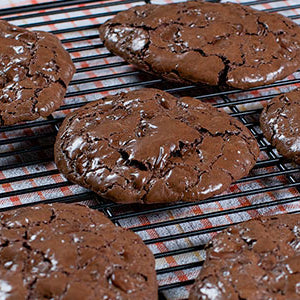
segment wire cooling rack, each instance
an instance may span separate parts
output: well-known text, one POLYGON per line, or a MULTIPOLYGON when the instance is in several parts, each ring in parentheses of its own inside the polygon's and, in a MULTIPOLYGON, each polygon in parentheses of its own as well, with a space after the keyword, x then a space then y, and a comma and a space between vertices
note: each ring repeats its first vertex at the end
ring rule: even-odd
MULTIPOLYGON (((58 36, 73 58, 77 71, 68 89, 65 99, 65 104, 48 118, 11 126, 0 127, 0 203, 2 211, 35 203, 66 202, 84 202, 96 209, 103 211, 112 221, 121 226, 129 228, 139 234, 155 255, 160 299, 177 299, 187 297, 189 287, 198 273, 205 256, 204 245, 216 232, 225 228, 229 225, 260 215, 268 215, 286 212, 295 213, 300 211, 299 166, 288 162, 265 140, 259 127, 258 120, 262 107, 266 101, 279 94, 299 86, 300 76, 299 71, 279 82, 245 91, 237 90, 210 93, 193 86, 181 86, 167 83, 155 77, 142 73, 107 51, 100 40, 97 29, 100 24, 120 11, 149 1, 127 0, 120 1, 108 0, 97 1, 93 0, 61 0, 6 8, 0 10, 0 17, 13 23, 30 29, 50 31, 58 36), (154 206, 120 205, 105 201, 91 192, 68 182, 59 173, 53 161, 53 146, 58 128, 66 113, 78 108, 88 101, 96 100, 106 95, 143 87, 161 88, 177 96, 193 96, 202 101, 209 102, 225 110, 245 124, 256 137, 260 147, 261 154, 255 167, 248 176, 232 184, 229 190, 221 195, 205 200, 200 203, 178 203, 166 206, 154 206)), ((285 14, 296 22, 300 21, 300 6, 296 1, 263 0, 259 1, 242 1, 244 5, 250 5, 258 9, 285 14)), ((158 3, 177 2, 179 1, 154 1, 158 3)))

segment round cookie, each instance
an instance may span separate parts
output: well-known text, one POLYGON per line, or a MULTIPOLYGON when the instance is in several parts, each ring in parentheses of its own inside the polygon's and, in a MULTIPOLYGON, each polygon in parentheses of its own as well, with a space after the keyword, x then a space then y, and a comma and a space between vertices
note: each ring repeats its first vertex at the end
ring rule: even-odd
POLYGON ((300 88, 293 91, 279 96, 271 100, 263 110, 260 119, 260 124, 264 135, 271 144, 284 156, 300 164, 300 88))
POLYGON ((206 259, 199 275, 190 292, 189 300, 205 299, 210 300, 216 299, 221 300, 234 300, 245 299, 243 300, 272 299, 280 300, 289 299, 300 299, 300 292, 299 288, 300 282, 300 254, 299 250, 300 240, 300 219, 299 215, 278 215, 280 216, 265 217, 242 223, 238 225, 232 226, 220 233, 208 244, 207 249, 206 259))
POLYGON ((0 20, 0 121, 0 125, 11 125, 23 121, 34 120, 40 117, 46 117, 59 108, 63 100, 68 85, 75 71, 75 68, 69 54, 62 46, 60 42, 53 34, 40 31, 30 31, 10 24, 3 20, 0 20))
POLYGON ((149 4, 141 6, 136 6, 120 13, 100 26, 100 36, 108 50, 112 52, 145 71, 162 77, 169 80, 190 84, 199 83, 226 88, 234 88, 245 89, 270 83, 283 78, 299 69, 300 65, 300 29, 298 25, 280 14, 273 14, 255 10, 249 7, 231 3, 214 3, 198 1, 189 1, 183 3, 160 5, 149 4))
POLYGON ((158 299, 154 257, 151 252, 143 243, 140 237, 130 231, 116 226, 100 212, 81 205, 65 204, 52 204, 23 208, 3 213, 0 217, 0 237, 1 241, 0 250, 0 291, 1 299, 83 299, 87 300, 102 299, 114 299, 127 300, 131 299, 152 300, 158 299))
POLYGON ((195 201, 208 198, 227 189, 233 181, 245 176, 255 164, 259 151, 257 142, 248 129, 237 120, 210 105, 189 97, 178 99, 168 93, 155 89, 143 89, 108 97, 89 104, 68 115, 60 127, 56 140, 54 153, 56 165, 68 180, 92 190, 107 199, 122 203, 163 203, 179 201, 195 201))

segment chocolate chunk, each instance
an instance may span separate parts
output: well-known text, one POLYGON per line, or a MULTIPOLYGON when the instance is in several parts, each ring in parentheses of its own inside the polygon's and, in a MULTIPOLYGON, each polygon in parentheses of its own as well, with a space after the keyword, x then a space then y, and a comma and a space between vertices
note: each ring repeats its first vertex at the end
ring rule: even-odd
POLYGON ((142 6, 137 6, 120 13, 100 26, 100 36, 106 46, 109 50, 142 70, 162 77, 166 79, 189 84, 199 83, 226 88, 237 88, 244 89, 270 83, 283 78, 297 70, 300 66, 300 30, 299 26, 280 14, 273 14, 255 10, 249 7, 231 3, 222 4, 197 1, 189 1, 183 3, 160 5, 149 4, 142 6))
POLYGON ((178 99, 167 93, 156 89, 143 89, 108 97, 87 105, 68 115, 59 130, 55 145, 55 161, 59 170, 71 181, 90 189, 102 196, 115 202, 130 203, 160 203, 180 201, 195 201, 207 198, 220 193, 228 188, 232 182, 246 175, 255 164, 259 151, 257 142, 248 129, 235 119, 211 106, 196 99, 187 97, 178 99))
POLYGON ((299 215, 278 215, 280 216, 264 217, 260 219, 256 219, 233 226, 220 233, 208 244, 206 258, 203 267, 190 292, 189 300, 203 299, 210 300, 234 299, 238 300, 265 299, 300 299, 300 219, 299 215))
POLYGON ((260 119, 261 128, 265 136, 272 145, 284 156, 300 164, 300 88, 293 91, 274 98, 267 105, 263 110, 260 119))
POLYGON ((117 227, 101 213, 81 205, 67 204, 53 204, 22 208, 9 212, 1 213, 0 220, 0 275, 1 273, 0 288, 1 299, 84 299, 88 300, 101 299, 120 299, 127 300, 132 299, 153 300, 157 299, 157 288, 154 257, 150 251, 143 243, 139 236, 128 230, 117 227))
POLYGON ((67 51, 63 48, 59 40, 53 35, 49 33, 40 31, 29 31, 0 20, 0 121, 0 125, 11 125, 21 121, 34 120, 40 117, 46 117, 59 108, 63 100, 68 85, 75 71, 71 58, 67 51))

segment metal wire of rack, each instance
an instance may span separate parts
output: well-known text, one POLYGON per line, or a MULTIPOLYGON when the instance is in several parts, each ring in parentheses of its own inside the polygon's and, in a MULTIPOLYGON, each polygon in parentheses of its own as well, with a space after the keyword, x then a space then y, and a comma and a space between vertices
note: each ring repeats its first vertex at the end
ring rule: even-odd
MULTIPOLYGON (((246 91, 236 90, 221 92, 204 92, 195 86, 180 86, 166 83, 161 79, 142 73, 107 51, 99 39, 97 29, 100 23, 116 14, 117 12, 133 5, 143 4, 151 1, 131 0, 118 1, 114 0, 61 0, 9 8, 0 10, 0 17, 17 25, 32 29, 49 30, 60 37, 63 44, 71 54, 77 70, 66 95, 64 105, 56 112, 48 118, 20 124, 0 127, 0 203, 3 210, 39 203, 88 201, 91 207, 102 211, 116 224, 127 227, 139 234, 154 253, 156 260, 169 263, 157 269, 160 299, 168 298, 179 290, 191 284, 203 261, 205 242, 214 234, 232 224, 231 220, 243 221, 260 213, 277 213, 280 209, 294 213, 300 212, 300 184, 299 179, 300 167, 285 160, 265 139, 260 130, 258 122, 262 102, 270 99, 281 92, 300 85, 300 70, 287 79, 268 85, 246 91), (101 199, 92 192, 82 189, 67 181, 60 175, 53 162, 53 145, 58 128, 65 114, 70 111, 107 94, 141 87, 154 87, 163 89, 177 96, 193 96, 200 100, 211 102, 217 107, 222 108, 245 124, 258 140, 261 152, 261 156, 254 169, 249 175, 233 184, 227 193, 197 203, 178 203, 166 206, 149 206, 145 207, 114 204, 101 199), (184 257, 179 264, 172 261, 173 257, 184 257), (66 19, 62 14, 68 14, 70 18, 66 19), (186 261, 187 255, 194 258, 186 261), (142 225, 136 220, 143 220, 142 225)), ((243 5, 269 4, 267 11, 283 13, 289 12, 288 16, 296 22, 300 20, 300 14, 294 14, 300 5, 287 6, 280 0, 243 1, 243 5)))

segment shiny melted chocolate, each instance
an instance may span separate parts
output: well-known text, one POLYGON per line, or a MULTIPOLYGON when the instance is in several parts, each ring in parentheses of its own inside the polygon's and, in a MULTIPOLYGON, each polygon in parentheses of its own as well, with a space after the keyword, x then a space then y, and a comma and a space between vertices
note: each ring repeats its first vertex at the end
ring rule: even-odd
POLYGON ((300 164, 300 88, 293 91, 276 97, 269 102, 262 112, 260 119, 261 128, 264 134, 271 144, 276 147, 279 152, 284 156, 300 164))
POLYGON ((143 243, 139 236, 130 231, 115 226, 101 213, 81 205, 65 204, 53 204, 22 208, 1 214, 0 219, 0 298, 5 300, 14 299, 82 299, 88 300, 103 299, 128 300, 132 299, 151 300, 157 300, 157 288, 154 257, 150 251, 143 243))
POLYGON ((299 215, 280 215, 253 220, 230 227, 216 236, 207 246, 207 253, 205 262, 200 274, 191 290, 189 300, 198 300, 202 299, 213 300, 225 300, 230 299, 235 300, 245 299, 249 300, 276 299, 280 300, 289 299, 300 299, 300 219, 299 215))
POLYGON ((71 181, 90 189, 102 196, 115 202, 132 203, 162 203, 180 201, 196 201, 210 197, 227 189, 232 182, 246 175, 255 164, 259 151, 256 140, 245 126, 235 119, 211 106, 196 99, 187 97, 178 99, 168 93, 155 89, 142 89, 136 91, 108 97, 87 105, 67 116, 60 129, 55 143, 55 161, 59 170, 71 181))
POLYGON ((41 116, 45 117, 49 115, 61 105, 67 87, 75 71, 75 68, 69 54, 62 46, 57 38, 53 35, 49 33, 38 31, 30 31, 10 24, 0 19, 0 125, 9 125, 28 120, 34 120, 41 116))
POLYGON ((283 78, 297 70, 300 66, 300 30, 299 26, 280 14, 273 14, 255 10, 249 7, 231 3, 214 3, 198 1, 189 1, 183 3, 163 5, 156 5, 150 4, 134 7, 126 11, 121 12, 100 26, 100 37, 108 49, 143 70, 163 77, 167 79, 183 83, 199 83, 226 88, 236 88, 245 89, 270 83, 283 78))

